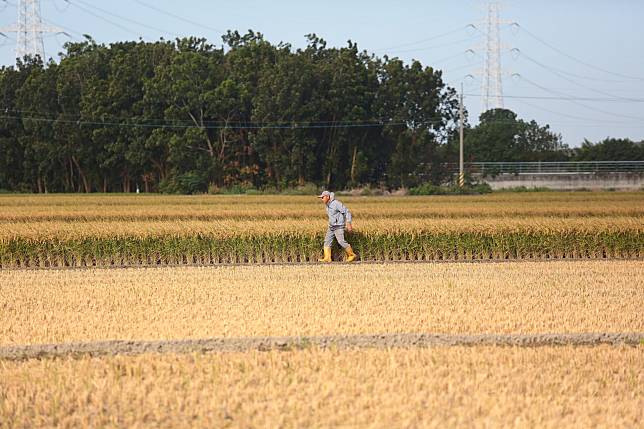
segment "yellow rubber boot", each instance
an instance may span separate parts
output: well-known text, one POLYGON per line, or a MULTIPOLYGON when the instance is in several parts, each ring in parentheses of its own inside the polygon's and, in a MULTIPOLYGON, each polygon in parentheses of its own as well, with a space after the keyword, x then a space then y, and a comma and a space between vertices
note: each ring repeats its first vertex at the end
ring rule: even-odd
POLYGON ((331 247, 324 247, 324 257, 320 259, 317 260, 320 262, 324 262, 328 263, 332 262, 331 251, 332 250, 331 247))
POLYGON ((356 255, 353 251, 350 245, 345 250, 347 256, 346 261, 347 262, 352 262, 356 259, 356 255))

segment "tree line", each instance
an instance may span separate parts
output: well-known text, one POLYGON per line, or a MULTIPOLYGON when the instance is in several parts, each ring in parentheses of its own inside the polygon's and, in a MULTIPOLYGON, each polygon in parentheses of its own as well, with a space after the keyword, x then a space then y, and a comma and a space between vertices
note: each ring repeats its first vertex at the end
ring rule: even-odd
MULTIPOLYGON (((445 163, 457 162, 458 101, 456 91, 445 84, 440 71, 416 61, 407 64, 397 58, 379 58, 361 50, 350 40, 345 47, 331 48, 318 35, 307 35, 307 47, 295 50, 287 43, 272 44, 253 31, 243 34, 229 30, 219 48, 200 38, 98 44, 90 38, 66 45, 58 63, 29 57, 18 60, 16 66, 0 68, 0 190, 33 192, 130 192, 138 187, 147 192, 202 192, 230 187, 283 189, 310 183, 336 189, 362 185, 376 185, 389 187, 414 186, 423 181, 442 183, 452 176, 445 163)), ((534 122, 519 121, 511 111, 488 111, 478 127, 467 127, 466 143, 470 161, 492 156, 486 143, 496 131, 513 135, 514 156, 544 159, 570 155, 558 135, 534 122)), ((493 156, 507 157, 501 150, 493 156)))
POLYGON ((481 114, 479 124, 475 127, 467 129, 464 143, 466 156, 468 161, 487 162, 576 161, 644 161, 644 141, 638 142, 622 138, 608 138, 596 143, 585 139, 579 148, 571 148, 562 141, 561 135, 551 131, 549 125, 541 126, 533 120, 527 121, 518 118, 514 112, 506 109, 493 109, 481 114))

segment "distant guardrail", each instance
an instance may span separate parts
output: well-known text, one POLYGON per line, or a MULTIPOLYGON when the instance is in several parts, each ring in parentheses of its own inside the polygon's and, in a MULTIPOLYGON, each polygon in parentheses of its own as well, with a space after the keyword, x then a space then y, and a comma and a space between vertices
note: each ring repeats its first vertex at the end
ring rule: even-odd
MULTIPOLYGON (((564 162, 473 162, 465 163, 464 167, 466 172, 470 174, 488 175, 507 174, 563 174, 613 172, 625 172, 644 173, 644 161, 566 161, 564 162)), ((449 164, 449 171, 458 172, 458 164, 449 164)))

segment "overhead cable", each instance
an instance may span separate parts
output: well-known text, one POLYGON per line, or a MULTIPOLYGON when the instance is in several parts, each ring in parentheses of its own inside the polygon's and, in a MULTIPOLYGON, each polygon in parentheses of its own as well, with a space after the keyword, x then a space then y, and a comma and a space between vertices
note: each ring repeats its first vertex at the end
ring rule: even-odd
POLYGON ((75 7, 86 13, 106 22, 123 30, 131 34, 135 34, 138 37, 142 37, 141 33, 134 31, 110 19, 95 13, 92 11, 80 5, 75 2, 73 3, 69 0, 64 0, 71 4, 75 7))
MULTIPOLYGON (((9 115, 0 115, 0 119, 20 120, 49 123, 65 123, 70 125, 85 126, 136 128, 181 130, 182 129, 207 129, 254 130, 262 129, 285 130, 329 129, 346 128, 367 128, 390 127, 407 127, 411 124, 407 122, 389 122, 375 121, 370 123, 354 124, 349 123, 323 124, 317 124, 313 122, 281 123, 236 123, 232 125, 206 125, 200 126, 193 124, 169 124, 134 122, 97 121, 93 120, 55 119, 42 117, 9 115)), ((424 126, 443 124, 445 120, 429 120, 415 123, 416 126, 426 125, 424 126)), ((516 120, 495 120, 489 122, 499 124, 515 124, 516 120)), ((641 124, 619 123, 614 124, 626 127, 641 127, 641 124)), ((588 127, 606 127, 594 121, 584 125, 588 127)), ((579 121, 572 122, 556 121, 549 123, 562 124, 574 124, 579 125, 579 121)))
POLYGON ((392 50, 388 52, 395 53, 404 53, 411 52, 426 51, 436 49, 462 44, 466 42, 471 42, 473 38, 466 38, 455 41, 449 42, 443 44, 409 49, 397 50, 392 50))
POLYGON ((158 12, 174 18, 185 22, 202 28, 224 34, 224 31, 216 28, 205 25, 199 23, 185 18, 175 14, 159 8, 156 6, 151 5, 146 2, 138 0, 135 0, 135 2, 145 7, 158 12))
POLYGON ((644 122, 644 118, 627 115, 618 114, 613 112, 607 111, 589 106, 585 104, 581 103, 568 95, 559 91, 552 90, 542 86, 526 78, 519 74, 515 74, 512 76, 517 76, 531 85, 536 87, 546 92, 562 96, 568 101, 574 104, 578 105, 587 109, 606 114, 613 116, 622 118, 633 119, 644 122))
POLYGON ((609 121, 591 118, 583 117, 557 111, 551 110, 535 104, 526 101, 522 99, 518 99, 517 101, 530 107, 556 115, 559 117, 565 117, 576 120, 585 122, 590 121, 594 123, 599 123, 622 124, 626 124, 630 125, 633 122, 613 121, 609 121))
POLYGON ((375 49, 374 52, 384 51, 416 45, 424 43, 445 37, 449 35, 461 32, 470 26, 465 27, 461 27, 433 36, 425 38, 415 41, 396 45, 385 48, 375 49))
MULTIPOLYGON (((546 100, 569 101, 584 101, 607 102, 626 102, 621 98, 609 98, 589 97, 557 96, 537 96, 515 95, 504 95, 504 98, 546 100)), ((627 101, 629 103, 644 103, 644 98, 640 98, 636 99, 632 98, 627 101)), ((483 94, 463 94, 467 96, 480 97, 483 94)), ((546 90, 545 88, 539 86, 539 88, 546 90)), ((552 90, 552 92, 557 92, 559 91, 552 90)))
POLYGON ((565 52, 560 49, 537 36, 518 23, 512 24, 518 28, 519 28, 531 37, 546 46, 564 56, 583 65, 602 72, 608 74, 632 80, 644 81, 644 77, 632 76, 627 75, 610 71, 597 66, 587 62, 579 59, 565 52))
MULTIPOLYGON (((83 0, 64 0, 67 2, 79 8, 79 3, 83 5, 87 8, 90 8, 98 11, 103 14, 109 15, 120 20, 127 21, 135 25, 143 27, 153 31, 171 35, 177 37, 181 37, 179 34, 167 31, 167 30, 152 26, 114 13, 107 10, 91 4, 83 0)), ((112 21, 109 22, 117 25, 121 28, 126 28, 118 24, 117 24, 112 21)))
POLYGON ((630 98, 623 97, 614 95, 585 85, 578 82, 577 81, 566 76, 557 70, 538 61, 524 53, 518 48, 513 48, 512 51, 517 53, 524 57, 529 61, 565 80, 575 85, 590 91, 613 98, 622 99, 626 101, 630 101, 630 98))
MULTIPOLYGON (((401 126, 408 126, 408 122, 380 122, 374 121, 370 123, 356 123, 316 124, 314 121, 297 123, 267 124, 252 123, 248 124, 241 123, 229 125, 229 124, 216 125, 176 124, 144 123, 140 122, 119 122, 87 120, 57 119, 28 116, 24 116, 2 115, 0 119, 29 120, 36 122, 61 123, 66 123, 80 126, 84 125, 95 126, 114 126, 136 128, 186 129, 190 128, 209 129, 292 129, 323 129, 346 128, 390 127, 401 126)), ((425 121, 417 123, 417 125, 427 125, 443 123, 442 119, 441 121, 425 121)))

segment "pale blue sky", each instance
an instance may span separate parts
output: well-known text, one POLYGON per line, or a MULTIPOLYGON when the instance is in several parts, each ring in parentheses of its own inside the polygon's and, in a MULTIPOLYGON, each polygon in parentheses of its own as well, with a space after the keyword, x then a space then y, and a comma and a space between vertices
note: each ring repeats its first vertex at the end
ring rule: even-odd
MULTIPOLYGON (((85 33, 104 43, 142 38, 146 40, 193 35, 204 36, 216 44, 221 44, 221 32, 228 29, 261 31, 271 42, 290 42, 295 48, 305 46, 305 33, 316 33, 333 46, 345 45, 349 38, 361 48, 379 55, 397 56, 407 61, 414 59, 443 70, 445 81, 458 88, 464 81, 467 107, 472 122, 476 124, 481 106, 481 81, 479 75, 483 64, 484 48, 482 34, 465 28, 470 23, 482 28, 486 2, 479 0, 410 0, 395 2, 356 0, 314 2, 289 0, 264 1, 254 0, 219 1, 123 0, 41 0, 43 21, 64 28, 76 41, 85 33), (152 5, 162 11, 145 7, 142 3, 152 5), (465 54, 469 48, 478 54, 465 54)), ((505 106, 527 120, 534 119, 562 134, 567 145, 578 146, 585 137, 595 142, 609 136, 644 140, 644 0, 507 0, 502 3, 502 20, 517 23, 522 27, 502 26, 502 60, 505 106)), ((17 21, 17 0, 0 1, 0 28, 17 21)), ((0 40, 0 63, 7 65, 14 63, 15 40, 0 40)), ((56 57, 67 37, 50 35, 45 40, 46 55, 56 57)))

